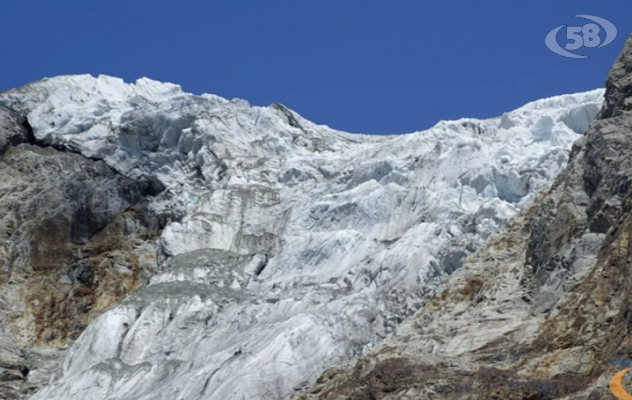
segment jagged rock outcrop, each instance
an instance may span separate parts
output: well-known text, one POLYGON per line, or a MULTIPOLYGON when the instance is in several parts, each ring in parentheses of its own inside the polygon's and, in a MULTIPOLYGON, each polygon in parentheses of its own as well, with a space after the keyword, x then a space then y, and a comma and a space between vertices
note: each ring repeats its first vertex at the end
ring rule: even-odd
MULTIPOLYGON (((548 190, 466 261, 464 266, 445 281, 423 307, 376 350, 352 364, 330 369, 321 376, 314 386, 289 398, 294 399, 456 399, 603 400, 615 398, 608 388, 608 381, 624 367, 610 365, 612 359, 632 358, 632 194, 630 187, 632 176, 632 90, 632 40, 630 36, 608 76, 604 107, 586 134, 574 144, 568 165, 548 190)), ((623 387, 632 388, 628 376, 623 387)))
MULTIPOLYGON (((368 351, 417 310, 440 281, 461 268, 465 259, 550 183, 567 162, 570 146, 584 132, 602 104, 602 89, 536 101, 495 119, 443 121, 427 131, 384 137, 349 134, 313 124, 283 106, 253 107, 243 101, 183 93, 178 86, 142 79, 131 85, 112 77, 70 76, 49 79, 0 94, 0 103, 26 119, 27 143, 10 147, 5 154, 9 190, 25 210, 37 209, 30 224, 23 217, 3 244, 14 247, 21 274, 6 282, 8 303, 0 303, 13 337, 7 352, 17 348, 27 360, 40 339, 49 347, 72 342, 88 321, 97 314, 71 346, 58 369, 51 354, 52 381, 30 398, 37 400, 277 399, 315 380, 324 369, 368 351), (33 234, 42 241, 41 247, 28 243, 33 234), (156 248, 153 240, 164 225, 156 248), (65 306, 73 317, 66 322, 65 306)), ((20 379, 35 389, 46 374, 41 370, 20 379)))
POLYGON ((25 117, 0 106, 0 333, 0 398, 15 399, 19 393, 27 393, 45 383, 65 353, 63 348, 73 342, 92 319, 125 296, 139 288, 156 268, 156 241, 161 230, 160 222, 147 208, 147 184, 118 175, 103 162, 90 160, 80 155, 36 145, 25 117))

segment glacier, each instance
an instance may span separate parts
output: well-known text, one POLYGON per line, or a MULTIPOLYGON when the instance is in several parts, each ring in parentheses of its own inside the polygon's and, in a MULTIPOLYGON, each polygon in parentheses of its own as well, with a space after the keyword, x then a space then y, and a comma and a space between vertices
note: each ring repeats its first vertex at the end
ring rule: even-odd
POLYGON ((60 370, 32 400, 132 400, 279 399, 309 384, 327 368, 358 356, 388 336, 405 318, 420 308, 428 294, 519 210, 533 200, 565 166, 571 144, 585 132, 603 102, 603 89, 539 100, 496 118, 442 121, 427 130, 401 135, 379 136, 346 133, 312 123, 279 103, 259 108, 243 100, 185 93, 179 86, 142 78, 131 85, 114 77, 81 75, 51 78, 0 94, 0 105, 26 113, 36 142, 103 161, 120 175, 149 182, 153 186, 152 211, 167 222, 159 241, 157 273, 138 291, 93 321, 69 350, 60 370))

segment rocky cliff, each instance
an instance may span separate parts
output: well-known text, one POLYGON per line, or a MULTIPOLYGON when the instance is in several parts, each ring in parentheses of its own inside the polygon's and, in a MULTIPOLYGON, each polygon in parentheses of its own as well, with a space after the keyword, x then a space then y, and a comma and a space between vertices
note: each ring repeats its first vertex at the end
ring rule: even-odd
MULTIPOLYGON (((326 369, 367 353, 372 367, 328 371, 309 395, 383 396, 421 375, 442 377, 444 367, 465 373, 474 386, 478 374, 510 377, 529 386, 534 378, 501 367, 525 355, 504 352, 506 340, 515 340, 528 347, 573 287, 588 276, 604 238, 623 208, 625 187, 624 159, 605 162, 624 136, 616 134, 626 101, 613 99, 613 82, 608 84, 609 101, 601 117, 614 132, 610 143, 591 142, 593 131, 582 137, 603 103, 603 90, 543 99, 489 120, 442 121, 427 131, 384 137, 350 134, 312 123, 283 106, 253 107, 244 101, 184 93, 178 86, 142 79, 131 85, 112 77, 70 76, 47 79, 0 95, 0 397, 57 400, 277 399, 307 387, 326 369), (481 350, 492 368, 485 372, 469 354, 481 350), (574 161, 551 190, 547 188, 568 162, 569 152, 574 161), (388 347, 371 350, 398 328, 388 347), (616 182, 620 203, 613 196, 605 181, 616 182), (540 191, 549 190, 546 199, 530 206, 540 191), (591 184, 580 189, 573 184, 583 170, 581 180, 591 184), (496 236, 496 232, 525 207, 529 207, 496 236), (427 299, 448 276, 435 299, 427 299)), ((585 381, 572 376, 562 381, 579 388, 585 381)))
POLYGON ((155 268, 156 246, 155 241, 161 229, 160 222, 147 211, 148 185, 118 175, 104 163, 90 160, 82 156, 51 147, 38 145, 26 120, 9 109, 0 108, 0 193, 0 292, 2 308, 0 327, 3 333, 0 351, 1 388, 0 397, 15 398, 15 390, 27 391, 42 384, 56 367, 65 347, 76 339, 90 321, 126 295, 136 290, 155 268))
MULTIPOLYGON (((457 399, 602 400, 615 398, 608 388, 610 379, 624 367, 611 364, 611 360, 632 358, 632 241, 632 193, 630 189, 632 172, 632 36, 613 66, 607 78, 604 106, 586 134, 573 144, 569 163, 550 188, 495 235, 442 284, 424 306, 378 348, 350 365, 327 370, 314 385, 291 399, 457 399)), ((632 388, 630 380, 623 379, 623 387, 632 388)))

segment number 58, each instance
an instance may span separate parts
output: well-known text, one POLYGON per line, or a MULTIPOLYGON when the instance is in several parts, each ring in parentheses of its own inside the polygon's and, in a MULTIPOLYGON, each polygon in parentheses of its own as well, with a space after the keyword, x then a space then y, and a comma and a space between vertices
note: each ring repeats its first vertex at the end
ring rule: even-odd
POLYGON ((600 28, 597 24, 589 23, 581 27, 567 27, 567 40, 573 40, 573 43, 567 43, 564 47, 568 50, 577 50, 583 46, 591 48, 600 45, 601 40, 598 34, 600 32, 600 28), (582 32, 583 36, 578 33, 582 32))

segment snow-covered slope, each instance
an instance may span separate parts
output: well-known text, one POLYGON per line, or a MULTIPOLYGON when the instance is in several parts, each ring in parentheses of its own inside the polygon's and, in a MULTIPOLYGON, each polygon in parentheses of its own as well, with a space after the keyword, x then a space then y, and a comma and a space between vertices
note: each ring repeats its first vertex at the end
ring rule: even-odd
POLYGON ((110 77, 71 76, 50 79, 0 95, 0 105, 27 112, 36 140, 104 161, 123 176, 150 181, 154 189, 153 212, 169 221, 160 239, 159 271, 144 288, 94 321, 71 348, 59 374, 49 386, 33 396, 34 400, 278 399, 317 377, 325 368, 360 354, 381 339, 417 308, 441 277, 459 267, 464 259, 553 179, 566 163, 570 144, 584 132, 601 105, 603 90, 539 100, 495 119, 441 122, 427 131, 395 136, 373 136, 343 133, 308 121, 282 106, 252 107, 243 100, 229 101, 213 95, 195 96, 182 92, 178 86, 142 79, 131 85, 110 77))

